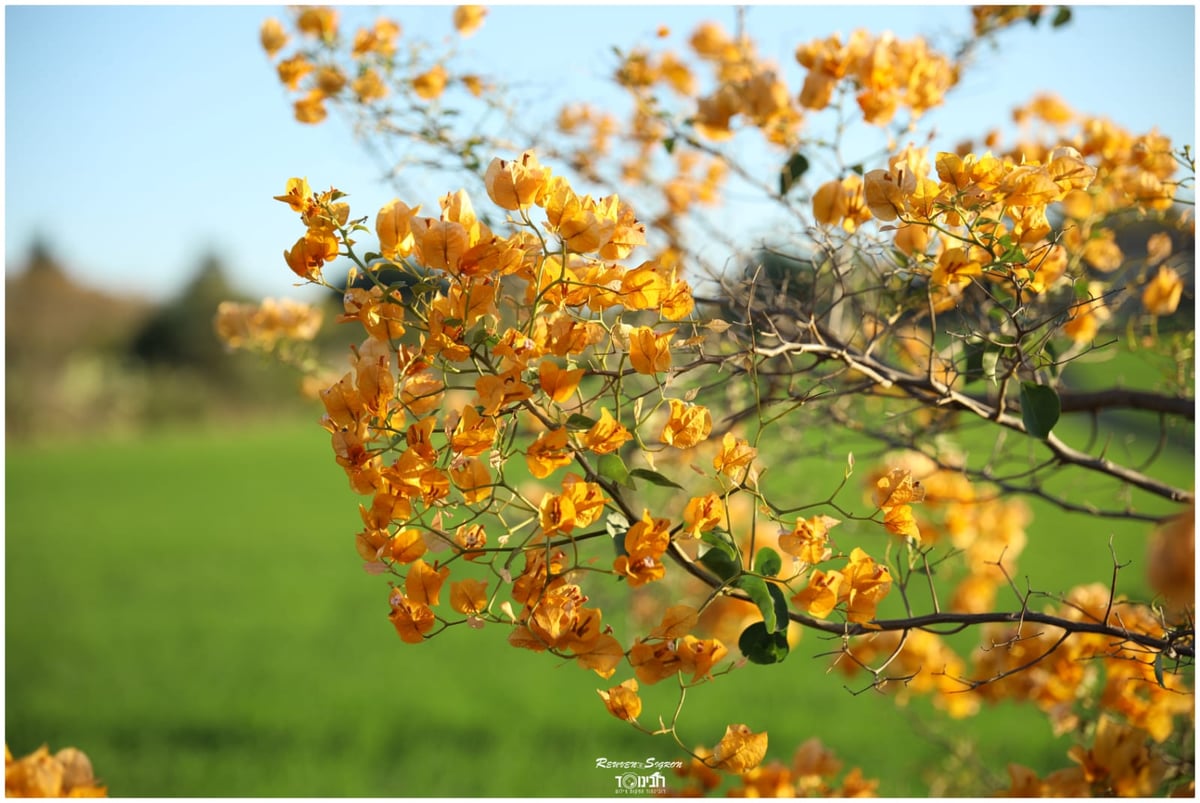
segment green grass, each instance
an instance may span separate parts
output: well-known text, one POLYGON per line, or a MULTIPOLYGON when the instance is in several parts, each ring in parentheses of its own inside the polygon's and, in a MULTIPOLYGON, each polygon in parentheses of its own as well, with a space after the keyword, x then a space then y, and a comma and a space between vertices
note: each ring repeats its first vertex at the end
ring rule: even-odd
MULTIPOLYGON (((9 449, 6 461, 6 741, 16 756, 38 747, 75 745, 88 753, 113 795, 126 796, 607 796, 615 791, 614 770, 595 768, 596 759, 677 758, 670 740, 643 736, 606 714, 594 690, 610 684, 572 664, 506 646, 502 628, 457 629, 419 647, 401 643, 387 619, 386 581, 362 573, 352 540, 361 523, 343 474, 330 457, 326 435, 310 423, 284 421, 269 429, 169 433, 138 440, 9 449)), ((854 696, 814 657, 832 644, 807 633, 786 663, 771 667, 748 666, 690 693, 681 728, 689 743, 713 745, 731 721, 770 731, 771 757, 788 761, 796 744, 817 735, 850 766, 860 766, 885 795, 924 795, 936 776, 980 778, 980 769, 952 765, 951 746, 976 741, 983 764, 1003 783, 1006 762, 1025 763, 1041 773, 1066 765, 1067 738, 1055 739, 1036 710, 1011 704, 956 723, 926 717, 928 700, 902 708, 873 692, 854 696)), ((1081 568, 1075 544, 1094 548, 1103 534, 1067 532, 1051 519, 1055 539, 1032 537, 1024 562, 1065 583, 1077 572, 1098 580, 1093 567, 1081 568)), ((668 683, 647 690, 645 719, 670 715, 675 699, 668 683)), ((606 607, 604 619, 621 628, 623 613, 606 607)), ((797 464, 793 477, 821 468, 797 464)), ((631 676, 625 667, 610 682, 631 676)))

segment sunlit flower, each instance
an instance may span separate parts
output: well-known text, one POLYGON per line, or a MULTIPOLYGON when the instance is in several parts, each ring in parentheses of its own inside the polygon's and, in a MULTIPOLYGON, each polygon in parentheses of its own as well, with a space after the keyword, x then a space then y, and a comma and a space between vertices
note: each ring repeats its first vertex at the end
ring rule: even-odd
POLYGON ((684 531, 694 537, 698 537, 702 533, 723 525, 725 521, 725 507, 720 496, 715 493, 709 493, 702 497, 694 497, 689 500, 683 511, 684 531))
POLYGON ((412 253, 414 242, 412 231, 412 219, 420 210, 420 206, 411 209, 398 199, 394 199, 378 211, 376 219, 376 232, 379 239, 380 254, 387 259, 397 259, 405 257, 412 253))
POLYGON ((492 159, 485 174, 485 185, 488 196, 498 206, 507 210, 525 209, 536 203, 544 190, 551 173, 549 169, 540 165, 533 151, 525 151, 517 160, 492 159))
POLYGON ((487 584, 474 578, 466 578, 460 581, 452 582, 450 589, 450 604, 452 609, 459 613, 466 614, 477 614, 486 611, 488 598, 487 589, 487 584))
POLYGON ((389 89, 376 70, 369 68, 360 73, 352 82, 351 87, 359 103, 368 104, 383 99, 388 95, 389 89))
POLYGON ((287 44, 288 38, 281 23, 276 18, 268 18, 260 28, 260 42, 269 57, 272 57, 287 44))
POLYGON ((299 239, 290 250, 284 252, 285 261, 294 273, 303 278, 314 281, 320 278, 322 265, 338 257, 339 243, 335 235, 311 231, 299 239))
POLYGON ((727 727, 725 735, 713 750, 712 761, 715 767, 733 773, 744 773, 757 767, 764 759, 768 745, 768 736, 767 732, 755 733, 745 724, 732 724, 727 727))
POLYGON ((890 592, 891 578, 888 567, 877 563, 860 548, 855 548, 851 554, 849 564, 842 570, 844 584, 841 594, 847 602, 847 618, 852 622, 867 622, 874 617, 877 604, 890 592))
POLYGON ((460 5, 455 8, 453 15, 453 24, 458 33, 463 37, 467 37, 474 33, 482 24, 487 13, 487 9, 480 5, 460 5))
POLYGON ((635 329, 630 333, 630 342, 629 355, 632 366, 640 374, 653 375, 669 370, 671 362, 670 340, 677 330, 673 329, 662 333, 655 332, 652 328, 643 326, 635 329))
POLYGON ((806 588, 792 598, 792 602, 798 607, 818 618, 825 618, 831 613, 838 602, 841 594, 844 577, 840 572, 832 570, 827 572, 816 569, 812 575, 806 588))
POLYGON ((529 448, 526 452, 526 461, 531 473, 538 479, 543 479, 551 474, 556 469, 570 464, 573 459, 573 453, 568 445, 568 432, 566 428, 558 428, 541 434, 529 448))
POLYGON ((619 719, 630 721, 635 721, 642 711, 642 701, 637 694, 638 684, 636 679, 629 679, 606 691, 596 690, 610 713, 619 719))
POLYGON ((412 87, 415 94, 425 100, 433 100, 441 96, 447 84, 448 76, 444 67, 439 64, 412 79, 412 87))
POLYGON ((538 364, 539 383, 542 390, 555 401, 561 403, 567 401, 575 392, 586 371, 582 369, 565 370, 561 368, 551 360, 543 360, 538 364))
POLYGON ((94 775, 91 761, 84 752, 72 747, 66 747, 52 755, 45 744, 32 753, 15 759, 6 746, 5 762, 6 778, 5 789, 6 797, 107 797, 106 787, 98 783, 94 775))
POLYGON ((750 466, 757 455, 757 449, 753 447, 744 439, 735 437, 731 432, 726 432, 723 437, 721 450, 713 460, 714 469, 730 477, 741 473, 750 466))
POLYGON ((709 410, 704 406, 685 402, 675 399, 670 399, 670 416, 660 436, 660 441, 680 449, 689 448, 707 439, 712 427, 712 419, 709 410))
POLYGON ((320 89, 314 89, 305 97, 295 101, 293 105, 295 118, 298 122, 308 124, 315 124, 324 120, 327 116, 327 110, 325 106, 325 95, 320 89))
POLYGON ((1176 310, 1182 297, 1183 283, 1178 273, 1172 268, 1165 266, 1160 266, 1159 270, 1142 291, 1142 304, 1147 313, 1158 316, 1172 315, 1176 310))
POLYGON ((815 516, 808 519, 797 519, 792 531, 781 534, 778 540, 779 548, 805 563, 811 565, 823 562, 831 556, 832 552, 828 544, 828 530, 840 523, 839 520, 826 516, 815 516))
POLYGON ((486 464, 477 458, 471 458, 451 467, 449 471, 451 480, 462 492, 464 501, 471 505, 485 500, 491 496, 493 480, 486 464))
POLYGON ((463 410, 461 416, 450 437, 450 445, 457 452, 466 456, 478 456, 491 447, 495 440, 497 433, 496 420, 491 415, 481 415, 473 405, 467 405, 463 410))
POLYGON ((436 624, 436 618, 431 608, 426 604, 409 600, 399 588, 393 588, 389 598, 391 609, 389 617, 402 640, 407 643, 421 643, 424 639, 424 635, 433 629, 436 624))
POLYGON ((337 32, 338 14, 336 10, 328 7, 311 6, 302 9, 296 23, 297 27, 301 32, 320 39, 331 40, 335 37, 337 32))
POLYGON ((581 438, 583 445, 595 454, 606 454, 616 451, 625 443, 632 439, 632 434, 618 421, 614 418, 607 408, 602 408, 600 417, 596 422, 581 438))

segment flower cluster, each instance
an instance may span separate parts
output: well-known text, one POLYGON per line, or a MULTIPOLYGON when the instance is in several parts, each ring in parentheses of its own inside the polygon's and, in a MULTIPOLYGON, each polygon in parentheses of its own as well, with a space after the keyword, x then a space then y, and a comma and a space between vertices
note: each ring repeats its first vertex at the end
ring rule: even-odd
MULTIPOLYGON (((388 617, 401 641, 417 645, 456 625, 504 628, 511 646, 568 660, 608 681, 598 698, 612 716, 643 732, 680 738, 675 722, 646 714, 639 691, 672 678, 683 692, 744 664, 783 661, 801 626, 842 637, 838 667, 904 699, 923 693, 952 717, 966 717, 1001 699, 1031 700, 1059 730, 1096 728, 1072 755, 1079 767, 1043 778, 1013 767, 1013 792, 1146 794, 1165 783, 1160 745, 1187 712, 1184 683, 1163 674, 1169 623, 1187 620, 1194 584, 1183 520, 1165 525, 1151 543, 1152 587, 1166 597, 1161 613, 1085 587, 1035 615, 1061 626, 1022 623, 994 610, 1025 546, 1029 510, 1007 487, 1041 490, 1041 472, 969 471, 948 445, 963 411, 1045 440, 1060 411, 1056 388, 1060 367, 1087 347, 1124 297, 1148 320, 1175 313, 1187 289, 1186 251, 1161 232, 1148 238, 1145 259, 1132 264, 1117 243, 1112 217, 1125 210, 1164 217, 1175 201, 1179 160, 1164 136, 1132 136, 1109 122, 1078 116, 1055 96, 1040 95, 1013 115, 1022 140, 1002 149, 999 133, 942 153, 910 144, 875 170, 847 166, 835 144, 798 139, 807 115, 854 98, 866 123, 885 128, 906 111, 910 123, 944 100, 963 66, 917 40, 860 32, 802 43, 794 56, 806 73, 798 95, 749 39, 708 22, 691 33, 686 55, 641 46, 620 53, 613 77, 633 102, 628 124, 583 102, 561 111, 556 159, 596 186, 622 181, 657 194, 662 211, 639 222, 625 192, 594 198, 526 152, 512 159, 478 160, 475 143, 440 142, 481 178, 491 209, 478 211, 465 189, 445 195, 428 211, 395 198, 371 217, 352 219, 339 191, 315 193, 299 178, 278 198, 299 214, 306 232, 284 256, 293 273, 317 284, 334 258, 352 261, 340 322, 363 327, 344 374, 319 392, 335 459, 362 500, 356 547, 368 573, 389 578, 388 617), (718 337, 732 324, 706 320, 686 277, 701 264, 686 239, 695 224, 727 237, 723 224, 703 219, 732 174, 804 221, 807 202, 821 230, 807 229, 827 252, 750 290, 779 296, 761 311, 752 300, 734 324, 752 338, 718 337), (824 397, 840 425, 935 453, 923 434, 936 435, 938 459, 890 454, 867 478, 864 516, 835 496, 777 504, 760 485, 759 446, 779 407, 824 397), (744 130, 789 151, 777 192, 731 156, 744 130), (940 624, 981 627, 980 649, 964 656, 913 620, 917 584, 940 624), (841 167, 837 179, 791 191, 821 151, 841 167), (889 534, 881 559, 849 541, 865 527, 889 534), (891 415, 897 398, 915 402, 914 429, 891 415), (882 222, 880 248, 859 248, 870 220, 882 222), (1014 476, 999 490, 967 479, 1014 476), (1066 359, 1053 339, 1073 340, 1066 359), (654 487, 679 491, 659 503, 654 487), (726 412, 712 401, 740 401, 726 412)), ((308 95, 296 116, 319 120, 325 100, 347 96, 344 75, 385 76, 429 122, 452 83, 477 93, 480 80, 427 60, 395 57, 399 26, 382 20, 356 37, 351 72, 326 60, 338 35, 334 11, 300 11, 298 28, 314 48, 280 64, 280 77, 308 95)), ((734 723, 716 746, 693 749, 688 791, 712 791, 722 770, 740 776, 744 795, 871 794, 875 786, 854 769, 837 788, 838 763, 816 742, 801 747, 791 767, 765 761, 768 735, 734 723)), ((253 310, 229 307, 221 325, 228 339, 250 341, 279 324, 252 323, 253 310)), ((975 10, 979 36, 1041 12, 1039 7, 975 10)), ((459 7, 453 24, 466 37, 484 20, 481 7, 459 7)), ((280 30, 264 28, 262 42, 272 56, 286 44, 280 30)))
MULTIPOLYGON (((290 92, 299 96, 293 102, 295 120, 307 124, 318 124, 328 117, 328 103, 344 100, 370 107, 389 97, 399 58, 398 43, 402 33, 401 24, 381 16, 371 27, 358 27, 350 43, 343 45, 338 8, 307 6, 298 10, 293 23, 300 40, 291 55, 277 60, 276 71, 281 84, 290 92), (340 63, 338 58, 343 47, 348 51, 350 63, 340 63)), ((450 84, 459 83, 477 98, 483 93, 486 84, 475 74, 451 75, 439 60, 425 66, 414 66, 402 81, 411 99, 425 103, 438 99, 450 84)), ((279 19, 271 18, 263 23, 260 32, 261 46, 273 61, 292 39, 279 19)), ((454 8, 452 22, 461 37, 471 36, 484 22, 487 10, 478 5, 464 5, 454 8)))
POLYGON ((43 745, 33 752, 18 759, 14 758, 6 745, 5 759, 6 765, 5 797, 107 797, 107 788, 96 781, 90 759, 81 751, 70 746, 51 754, 47 746, 43 745))
MULTIPOLYGON (((840 784, 834 782, 844 763, 817 738, 811 738, 798 746, 789 765, 775 760, 738 772, 738 785, 726 791, 732 797, 786 798, 807 797, 874 797, 879 782, 865 779, 857 766, 844 775, 840 784)), ((684 796, 702 796, 717 789, 722 783, 722 776, 711 768, 711 760, 717 750, 697 749, 698 756, 675 773, 688 782, 679 792, 684 796)), ((736 726, 731 726, 723 743, 727 743, 726 754, 734 743, 750 742, 750 737, 738 731, 736 726)), ((766 734, 759 734, 765 747, 766 734)))
POLYGON ((215 325, 218 336, 231 348, 248 348, 270 352, 281 340, 310 341, 318 334, 324 316, 321 310, 308 304, 291 299, 272 299, 268 298, 257 304, 226 301, 218 306, 215 325))
MULTIPOLYGON (((285 257, 290 267, 320 284, 320 266, 299 258, 315 239, 327 258, 349 256, 361 281, 345 290, 343 322, 361 325, 366 337, 352 352, 349 372, 320 392, 333 453, 354 491, 366 497, 355 545, 369 572, 395 576, 388 598, 390 620, 402 641, 419 644, 452 624, 507 626, 512 646, 569 658, 607 679, 625 662, 636 676, 600 694, 612 714, 635 723, 641 709, 636 687, 679 676, 703 683, 730 654, 723 640, 699 635, 701 609, 677 605, 643 635, 624 641, 589 600, 583 569, 598 569, 584 547, 604 535, 618 550, 607 572, 633 589, 666 579, 669 560, 696 561, 757 597, 771 610, 770 640, 788 627, 773 614, 785 582, 799 580, 813 565, 837 559, 822 540, 833 518, 801 519, 783 540, 792 574, 773 550, 745 556, 725 526, 729 494, 756 487, 758 449, 730 431, 713 448, 711 481, 721 489, 693 496, 676 516, 634 513, 617 493, 636 477, 658 484, 676 484, 651 468, 629 469, 620 453, 627 444, 683 458, 707 444, 714 424, 707 407, 666 392, 680 370, 680 327, 691 324, 695 301, 677 266, 650 260, 622 265, 643 242, 643 227, 619 198, 582 196, 528 151, 513 160, 493 159, 484 178, 489 201, 509 213, 510 233, 499 233, 481 219, 464 190, 442 197, 436 218, 397 199, 380 209, 373 222, 379 250, 358 256, 356 239, 369 219, 352 219, 339 191, 312 193, 305 179, 292 179, 279 199, 298 213, 307 233, 285 257), (526 490, 522 474, 552 486, 546 490, 526 490), (750 561, 765 578, 743 576, 750 561)), ((808 588, 792 597, 797 607, 824 618, 840 605, 848 622, 867 623, 892 584, 889 571, 859 548, 838 569, 812 571, 808 588)), ((766 739, 736 726, 713 753, 712 765, 742 773, 761 761, 766 739)), ((894 474, 898 487, 880 501, 886 527, 919 499, 908 475, 894 474)), ((223 328, 237 338, 245 310, 230 307, 223 328)))
POLYGON ((838 35, 800 45, 795 52, 796 60, 809 71, 799 97, 799 104, 809 110, 820 110, 828 106, 838 85, 843 82, 851 83, 857 90, 856 99, 866 123, 881 126, 889 124, 900 107, 907 108, 914 118, 943 103, 945 93, 958 82, 957 68, 947 57, 931 50, 925 40, 919 37, 906 42, 898 40, 891 34, 875 36, 861 29, 852 33, 844 44, 838 35))

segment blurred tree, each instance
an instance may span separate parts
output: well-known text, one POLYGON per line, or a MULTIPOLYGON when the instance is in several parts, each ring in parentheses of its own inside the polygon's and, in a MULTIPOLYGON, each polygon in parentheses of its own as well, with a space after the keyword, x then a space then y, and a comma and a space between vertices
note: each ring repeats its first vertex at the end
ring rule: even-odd
POLYGON ((158 310, 137 332, 131 340, 129 349, 132 356, 148 365, 195 369, 214 379, 227 378, 234 369, 213 330, 213 316, 219 302, 240 296, 228 279, 224 266, 216 256, 208 255, 203 259, 195 276, 176 298, 158 310))

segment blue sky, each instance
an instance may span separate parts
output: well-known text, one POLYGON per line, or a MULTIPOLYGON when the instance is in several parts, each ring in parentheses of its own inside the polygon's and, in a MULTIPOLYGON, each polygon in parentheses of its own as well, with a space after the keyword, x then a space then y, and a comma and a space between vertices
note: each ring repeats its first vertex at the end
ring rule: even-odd
MULTIPOLYGON (((221 256, 239 287, 255 295, 297 295, 281 253, 301 234, 288 207, 272 200, 292 175, 306 175, 316 188, 334 184, 350 192, 353 212, 368 215, 396 194, 379 180, 379 169, 339 119, 309 127, 293 122, 290 102, 258 44, 258 28, 266 16, 286 17, 284 6, 8 6, 5 10, 5 255, 9 274, 22 265, 34 238, 41 235, 77 278, 96 287, 162 299, 179 290, 206 252, 221 256)), ((1191 5, 1169 6, 1075 6, 1073 23, 1059 31, 1021 26, 1004 38, 1004 51, 982 53, 977 67, 951 97, 947 108, 927 117, 943 133, 942 147, 981 133, 1039 90, 1053 90, 1076 110, 1106 116, 1138 134, 1156 125, 1178 145, 1195 142, 1195 13, 1191 5)), ((483 27, 462 45, 466 61, 535 88, 548 120, 563 101, 605 92, 613 44, 650 43, 659 24, 670 26, 677 50, 699 21, 712 18, 731 30, 736 16, 730 6, 600 6, 493 6, 483 27)), ((966 6, 772 6, 751 6, 746 21, 763 54, 783 65, 790 88, 798 92, 803 72, 791 56, 797 43, 861 27, 904 37, 964 32, 970 24, 966 6)), ((439 39, 452 34, 450 6, 391 6, 385 11, 403 23, 405 35, 439 39)), ((380 9, 343 7, 344 25, 373 22, 380 9)), ((435 205, 437 193, 458 188, 441 186, 408 201, 435 205)))

